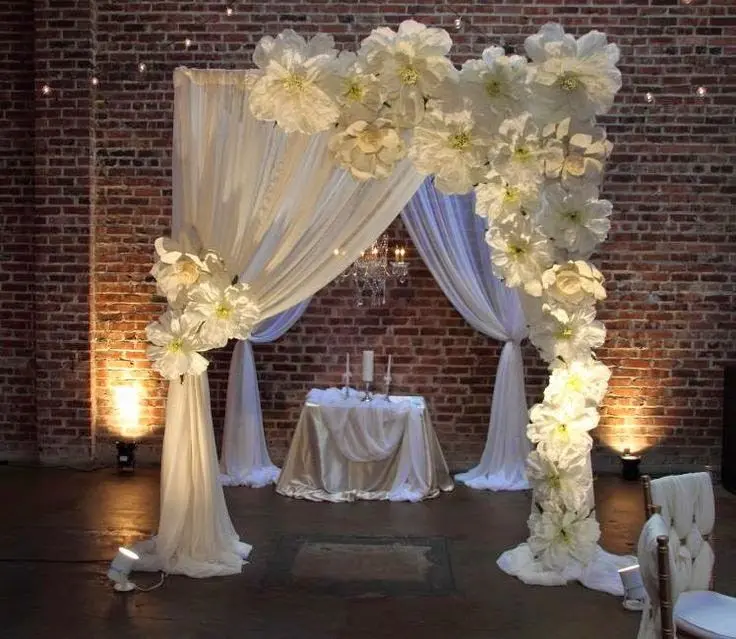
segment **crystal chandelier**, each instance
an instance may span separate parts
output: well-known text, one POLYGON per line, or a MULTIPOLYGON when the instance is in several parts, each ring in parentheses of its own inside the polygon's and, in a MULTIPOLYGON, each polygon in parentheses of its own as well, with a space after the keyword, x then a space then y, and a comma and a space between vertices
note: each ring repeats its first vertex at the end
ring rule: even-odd
POLYGON ((384 305, 386 300, 386 286, 387 280, 395 280, 402 284, 406 282, 408 277, 408 264, 405 260, 406 251, 404 247, 398 246, 394 249, 394 261, 389 262, 388 238, 385 234, 366 250, 361 252, 360 256, 341 276, 341 280, 352 279, 355 291, 355 304, 360 307, 364 305, 366 296, 370 299, 370 305, 375 307, 384 305))

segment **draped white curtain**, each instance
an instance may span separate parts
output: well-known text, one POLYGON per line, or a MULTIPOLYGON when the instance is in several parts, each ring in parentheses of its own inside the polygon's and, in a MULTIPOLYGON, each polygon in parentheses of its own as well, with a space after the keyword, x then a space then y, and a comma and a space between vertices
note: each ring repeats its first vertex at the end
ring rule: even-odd
MULTIPOLYGON (((332 163, 327 146, 330 132, 313 136, 285 133, 273 124, 255 120, 248 107, 247 71, 175 70, 174 150, 173 155, 173 236, 194 226, 206 248, 218 249, 230 269, 250 284, 250 294, 267 318, 289 308, 317 292, 356 259, 360 252, 385 230, 423 181, 407 159, 385 180, 359 183, 332 163)), ((232 525, 218 478, 218 465, 208 401, 207 374, 170 385, 162 463, 160 531, 139 566, 197 577, 240 572, 249 548, 240 543, 232 525)))
POLYGON ((225 485, 242 485, 254 487, 263 487, 278 480, 279 470, 271 461, 266 445, 257 375, 251 343, 260 344, 273 342, 283 336, 302 315, 311 301, 311 297, 290 308, 259 323, 253 330, 249 340, 237 341, 232 357, 228 380, 226 411, 220 462, 221 482, 225 485))
POLYGON ((485 448, 479 464, 467 472, 456 475, 455 479, 473 488, 497 490, 522 490, 529 487, 525 474, 525 461, 531 449, 526 433, 528 419, 522 356, 519 343, 527 336, 526 322, 516 291, 509 289, 492 274, 489 245, 485 241, 485 221, 474 213, 474 195, 450 196, 439 193, 428 178, 407 205, 402 218, 419 253, 443 291, 456 309, 473 328, 490 337, 505 342, 500 358, 492 397, 490 423, 485 448))

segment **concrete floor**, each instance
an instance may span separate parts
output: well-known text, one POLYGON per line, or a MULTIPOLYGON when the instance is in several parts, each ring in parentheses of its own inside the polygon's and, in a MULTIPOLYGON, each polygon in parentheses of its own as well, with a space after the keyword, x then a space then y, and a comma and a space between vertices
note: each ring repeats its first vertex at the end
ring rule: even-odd
MULTIPOLYGON (((338 505, 299 502, 278 496, 270 489, 229 488, 226 493, 233 521, 242 538, 255 546, 252 561, 239 576, 201 580, 170 576, 158 591, 128 595, 115 594, 104 575, 117 547, 145 537, 155 530, 159 495, 157 470, 139 470, 132 476, 122 477, 109 470, 90 472, 0 467, 0 501, 4 518, 0 521, 0 638, 17 639, 49 637, 89 638, 346 639, 400 638, 405 639, 499 639, 512 638, 619 639, 636 636, 639 615, 623 610, 619 599, 574 585, 554 588, 529 587, 499 571, 494 562, 500 553, 525 539, 529 494, 475 492, 461 487, 433 501, 417 504, 365 503, 338 505), (416 537, 440 539, 447 549, 454 587, 448 592, 430 595, 394 596, 315 592, 301 586, 275 583, 268 578, 282 539, 302 535, 382 537, 416 537)), ((639 485, 610 477, 597 479, 598 512, 603 531, 602 545, 611 552, 630 553, 634 547, 643 518, 639 485)), ((718 489, 717 586, 723 592, 736 596, 736 497, 718 489)), ((142 574, 135 577, 141 586, 155 582, 155 576, 142 574)))

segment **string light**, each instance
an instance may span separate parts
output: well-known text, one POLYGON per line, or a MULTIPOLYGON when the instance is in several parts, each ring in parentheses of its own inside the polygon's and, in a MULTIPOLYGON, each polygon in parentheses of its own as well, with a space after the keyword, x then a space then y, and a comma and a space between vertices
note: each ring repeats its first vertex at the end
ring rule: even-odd
POLYGON ((699 86, 696 91, 697 96, 702 98, 703 97, 707 94, 707 88, 703 86, 699 86))
POLYGON ((95 76, 93 76, 90 81, 93 87, 94 86, 98 86, 99 82, 98 78, 95 76))
POLYGON ((140 73, 145 73, 147 69, 147 65, 143 62, 140 62, 138 65, 138 69, 140 73))
POLYGON ((51 87, 47 84, 43 84, 41 88, 41 91, 43 95, 50 95, 52 91, 51 87))
POLYGON ((184 41, 184 45, 186 49, 189 49, 192 44, 192 40, 190 38, 186 38, 184 41))
POLYGON ((229 17, 233 15, 234 11, 235 10, 231 7, 229 5, 226 9, 226 15, 229 17))
POLYGON ((650 104, 654 102, 655 101, 655 97, 654 96, 651 92, 647 92, 645 95, 645 98, 646 102, 650 104))
POLYGON ((463 25, 462 18, 458 16, 458 17, 455 18, 454 22, 454 26, 457 31, 461 30, 463 25))

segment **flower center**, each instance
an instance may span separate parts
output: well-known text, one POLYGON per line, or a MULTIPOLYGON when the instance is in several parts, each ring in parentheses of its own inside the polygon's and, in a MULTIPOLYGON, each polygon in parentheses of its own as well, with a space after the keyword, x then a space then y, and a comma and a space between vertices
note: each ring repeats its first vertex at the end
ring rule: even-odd
POLYGON ((466 132, 463 132, 453 135, 449 138, 450 147, 456 150, 463 150, 467 149, 470 145, 470 135, 466 132))
POLYGON ((501 83, 497 80, 489 80, 485 85, 485 90, 488 96, 493 98, 498 97, 501 93, 501 83))
POLYGON ((292 72, 283 80, 284 87, 288 90, 294 92, 300 92, 304 89, 305 83, 304 77, 296 73, 292 72))
POLYGON ((578 89, 580 85, 580 80, 575 74, 571 73, 565 73, 559 78, 558 82, 561 88, 569 93, 578 89))
POLYGON ((576 210, 571 211, 564 212, 564 218, 575 224, 579 223, 581 218, 581 213, 576 210))
POLYGON ((517 161, 521 162, 525 162, 530 159, 532 154, 528 148, 524 147, 518 147, 514 152, 514 157, 517 161))
POLYGON ((417 84, 419 78, 419 74, 415 68, 411 65, 407 65, 399 71, 399 77, 403 84, 407 85, 412 86, 417 84))
POLYGON ((555 490, 559 490, 561 485, 561 483, 559 475, 553 475, 548 477, 548 483, 551 488, 555 490))
POLYGON ((224 303, 221 303, 216 306, 215 313, 216 317, 221 320, 226 320, 230 318, 232 314, 232 308, 228 305, 224 303))
POLYGON ((566 423, 559 423, 556 427, 557 434, 560 436, 565 437, 568 435, 568 427, 566 423))
POLYGON ((183 349, 183 340, 180 338, 174 338, 169 344, 167 348, 169 352, 176 353, 180 353, 183 349))
POLYGON ((561 328, 556 334, 557 339, 570 339, 573 335, 573 329, 569 327, 563 327, 565 328, 561 328))
POLYGON ((347 98, 353 101, 360 102, 363 100, 365 92, 364 88, 360 84, 356 82, 351 82, 348 89, 346 93, 347 98))
POLYGON ((513 258, 518 258, 522 256, 525 252, 525 248, 522 246, 510 244, 508 247, 507 252, 513 258))
POLYGON ((511 203, 519 201, 520 190, 515 187, 507 186, 504 191, 503 200, 506 203, 511 203))
POLYGON ((563 528, 562 527, 559 531, 559 536, 561 540, 565 543, 569 543, 569 533, 563 528))
POLYGON ((576 392, 581 392, 584 388, 583 380, 579 376, 571 376, 568 380, 566 385, 569 390, 576 392))

